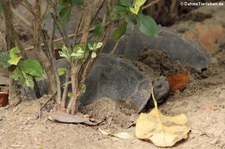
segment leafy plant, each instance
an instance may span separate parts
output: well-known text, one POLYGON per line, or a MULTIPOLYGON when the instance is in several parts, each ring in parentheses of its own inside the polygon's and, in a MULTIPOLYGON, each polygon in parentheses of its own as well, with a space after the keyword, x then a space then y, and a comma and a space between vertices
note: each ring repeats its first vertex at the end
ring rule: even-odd
MULTIPOLYGON (((97 42, 88 42, 86 46, 84 46, 80 44, 75 45, 72 50, 71 50, 64 45, 63 44, 62 51, 59 51, 59 53, 60 57, 65 58, 70 66, 75 62, 73 61, 82 61, 86 59, 91 53, 91 57, 92 59, 96 58, 97 54, 96 52, 102 47, 103 43, 101 42, 95 43, 97 42), (71 51, 73 52, 70 52, 71 51)), ((58 74, 61 75, 65 75, 66 73, 66 69, 64 68, 59 68, 58 70, 58 74)), ((83 93, 86 91, 86 85, 84 84, 82 84, 80 88, 82 94, 83 93)), ((68 86, 71 82, 67 81, 69 82, 65 82, 64 86, 68 86)))
POLYGON ((22 60, 22 56, 18 56, 18 55, 20 51, 18 47, 14 47, 8 52, 1 52, 0 57, 1 63, 0 63, 2 67, 7 68, 8 68, 11 66, 15 66, 15 68, 12 73, 12 78, 20 82, 20 85, 24 86, 25 85, 31 88, 32 90, 34 87, 34 83, 33 78, 44 79, 45 77, 45 75, 41 65, 40 64, 37 60, 28 59, 26 60, 22 60))
POLYGON ((133 4, 133 8, 131 4, 132 2, 132 0, 119 0, 119 2, 113 9, 111 13, 111 19, 114 20, 120 20, 123 18, 125 18, 125 20, 118 26, 113 35, 113 39, 115 40, 119 40, 125 33, 127 28, 127 26, 132 30, 134 29, 135 25, 138 25, 140 31, 146 35, 152 37, 157 37, 157 25, 153 18, 149 16, 142 14, 140 7, 147 1, 145 0, 134 0, 133 4))
POLYGON ((7 68, 11 65, 8 63, 8 61, 10 58, 8 52, 0 51, 0 68, 7 68))
POLYGON ((102 47, 103 43, 101 42, 88 42, 86 46, 79 44, 75 45, 72 50, 72 52, 70 52, 71 50, 64 45, 63 44, 62 51, 59 51, 59 53, 60 57, 64 58, 68 59, 67 60, 70 64, 71 66, 71 63, 75 60, 83 60, 89 56, 89 54, 91 54, 91 58, 95 58, 97 56, 96 52, 102 47))

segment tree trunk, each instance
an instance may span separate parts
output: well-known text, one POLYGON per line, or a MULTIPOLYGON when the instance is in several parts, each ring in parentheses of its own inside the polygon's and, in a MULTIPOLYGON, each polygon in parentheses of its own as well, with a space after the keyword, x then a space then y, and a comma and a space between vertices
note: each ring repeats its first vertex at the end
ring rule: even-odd
MULTIPOLYGON (((15 33, 16 33, 14 29, 13 22, 13 14, 11 9, 11 5, 9 0, 0 0, 1 3, 3 7, 3 9, 5 20, 5 31, 6 29, 5 35, 7 47, 7 51, 8 51, 12 48, 16 46, 16 42, 14 38, 15 33)), ((10 67, 9 70, 10 83, 9 86, 9 98, 10 104, 15 97, 16 95, 16 83, 11 77, 12 71, 16 68, 14 67, 10 67)))
MULTIPOLYGON (((35 14, 34 31, 33 36, 34 46, 34 50, 36 57, 37 55, 38 60, 42 65, 43 66, 45 71, 46 71, 47 77, 49 79, 45 80, 47 81, 48 89, 49 93, 47 94, 53 94, 57 92, 57 89, 56 78, 54 74, 54 70, 55 71, 53 67, 52 68, 49 60, 45 54, 41 46, 42 41, 41 40, 42 29, 41 25, 42 21, 41 6, 41 0, 36 0, 35 6, 34 9, 35 14)), ((60 104, 59 98, 57 101, 58 104, 60 104)))

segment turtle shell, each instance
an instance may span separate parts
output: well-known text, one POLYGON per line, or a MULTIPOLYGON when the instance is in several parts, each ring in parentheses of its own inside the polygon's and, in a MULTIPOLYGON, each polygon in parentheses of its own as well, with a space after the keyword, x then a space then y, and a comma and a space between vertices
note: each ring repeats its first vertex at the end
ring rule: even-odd
MULTIPOLYGON (((86 83, 86 92, 82 95, 81 100, 81 104, 86 105, 91 103, 103 97, 107 97, 115 100, 128 99, 132 99, 136 106, 138 113, 146 106, 148 102, 151 97, 151 93, 150 89, 153 82, 150 78, 144 75, 138 68, 131 64, 127 59, 121 58, 108 54, 101 54, 96 61, 87 77, 86 83)), ((161 78, 154 82, 154 91, 156 99, 160 101, 164 97, 169 93, 169 87, 168 82, 165 78, 161 78)), ((57 61, 57 66, 58 68, 67 66, 67 63, 65 59, 61 59, 57 61)), ((61 76, 61 82, 65 82, 65 78, 61 76)))
MULTIPOLYGON (((150 49, 165 52, 167 53, 171 61, 178 61, 182 63, 183 64, 188 64, 195 68, 195 69, 200 70, 207 68, 208 65, 210 61, 210 59, 207 53, 200 46, 193 43, 183 38, 178 34, 176 32, 164 27, 159 27, 158 32, 158 37, 156 38, 151 37, 153 38, 147 36, 142 33, 136 28, 132 31, 128 30, 125 35, 119 42, 119 43, 115 52, 115 54, 124 56, 125 57, 129 59, 132 59, 137 60, 142 50, 146 49, 150 49)), ((107 53, 111 50, 112 50, 115 43, 116 42, 112 40, 108 40, 103 50, 103 51, 107 53)))
POLYGON ((148 78, 134 66, 125 60, 121 58, 105 54, 101 54, 94 65, 91 70, 86 81, 87 90, 84 94, 81 99, 81 103, 88 104, 94 101, 103 97, 108 97, 114 99, 124 99, 128 98, 133 100, 136 104, 138 108, 143 106, 149 99, 151 95, 150 94, 150 89, 152 82, 152 80, 148 78))

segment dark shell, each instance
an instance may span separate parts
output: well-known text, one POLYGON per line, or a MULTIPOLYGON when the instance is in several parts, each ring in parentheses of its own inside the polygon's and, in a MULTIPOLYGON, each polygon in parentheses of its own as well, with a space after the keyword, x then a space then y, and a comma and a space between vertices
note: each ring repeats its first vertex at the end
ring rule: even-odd
MULTIPOLYGON (((124 59, 107 54, 101 54, 92 68, 90 72, 86 81, 86 91, 81 98, 81 103, 85 105, 93 102, 94 101, 103 97, 108 97, 115 100, 124 99, 128 98, 133 100, 136 105, 138 111, 142 110, 148 102, 151 96, 150 90, 152 82, 152 80, 147 77, 133 65, 128 61, 124 59)), ((167 95, 169 91, 169 87, 168 82, 166 78, 162 78, 158 81, 154 82, 155 96, 157 100, 160 100, 167 95)), ((57 60, 57 66, 58 68, 67 66, 65 59, 57 60)), ((65 82, 63 77, 60 82, 65 82)))
MULTIPOLYGON (((115 52, 115 54, 124 56, 125 57, 129 59, 138 59, 138 57, 144 48, 145 49, 151 49, 166 52, 171 60, 174 61, 179 61, 183 64, 188 64, 195 68, 195 69, 200 70, 206 68, 207 68, 208 64, 210 60, 209 56, 206 53, 201 47, 183 38, 176 33, 166 28, 160 27, 159 26, 158 37, 156 38, 152 38, 147 36, 142 33, 137 29, 133 30, 134 31, 129 31, 125 34, 124 38, 121 39, 115 52)), ((114 46, 115 42, 116 41, 110 40, 106 43, 106 45, 103 51, 107 53, 111 51, 113 48, 113 44, 114 46)))
MULTIPOLYGON (((149 79, 134 66, 129 63, 123 59, 105 54, 101 54, 94 65, 91 70, 86 81, 86 91, 81 98, 81 103, 85 105, 93 102, 94 101, 103 97, 108 97, 112 99, 122 99, 129 98, 133 100, 136 104, 137 108, 142 107, 143 103, 147 103, 147 102, 150 97, 150 91, 149 91, 152 81, 149 79)), ((57 61, 57 67, 66 67, 66 61, 63 59, 57 61)))

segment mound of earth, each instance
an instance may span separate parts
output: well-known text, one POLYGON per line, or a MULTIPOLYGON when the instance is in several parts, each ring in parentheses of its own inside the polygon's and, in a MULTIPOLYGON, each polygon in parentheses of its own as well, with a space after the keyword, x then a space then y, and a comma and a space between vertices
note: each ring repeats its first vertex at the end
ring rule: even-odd
POLYGON ((123 100, 113 100, 109 98, 102 98, 89 105, 82 107, 82 112, 91 115, 92 118, 103 120, 102 126, 101 127, 113 130, 117 130, 120 128, 129 128, 135 121, 138 115, 135 109, 136 109, 136 105, 133 100, 129 99, 123 100))

